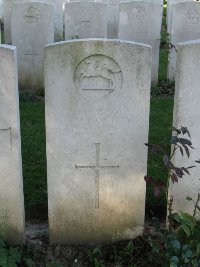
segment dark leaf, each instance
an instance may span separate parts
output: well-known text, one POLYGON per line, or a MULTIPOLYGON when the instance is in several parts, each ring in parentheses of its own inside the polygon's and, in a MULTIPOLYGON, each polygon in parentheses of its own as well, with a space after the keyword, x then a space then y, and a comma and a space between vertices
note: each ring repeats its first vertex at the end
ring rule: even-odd
POLYGON ((160 187, 165 194, 167 191, 167 187, 166 186, 162 186, 160 187))
POLYGON ((183 145, 193 146, 192 145, 192 144, 190 140, 183 138, 179 138, 179 142, 183 145))
POLYGON ((171 161, 169 161, 168 164, 167 168, 170 172, 171 168, 173 171, 175 167, 171 161))
POLYGON ((194 162, 199 163, 200 163, 200 160, 197 160, 194 162))
POLYGON ((168 155, 165 154, 163 157, 163 161, 165 166, 167 167, 169 163, 169 159, 168 155))
POLYGON ((158 145, 145 143, 147 144, 145 144, 148 148, 149 152, 154 153, 158 153, 163 152, 163 149, 158 145))
POLYGON ((183 170, 181 168, 177 168, 176 166, 175 171, 176 173, 179 178, 182 178, 184 174, 183 170))
POLYGON ((145 180, 147 184, 152 184, 153 182, 153 178, 150 176, 145 176, 144 179, 145 180))
POLYGON ((192 201, 192 198, 188 196, 187 195, 186 200, 191 201, 192 201))
POLYGON ((171 179, 174 184, 175 182, 178 183, 178 178, 176 174, 174 172, 171 176, 171 179))
POLYGON ((187 169, 190 169, 195 167, 197 166, 191 166, 187 167, 187 169))
POLYGON ((173 131, 177 132, 177 134, 181 134, 181 131, 175 127, 173 125, 172 130, 173 131))
POLYGON ((172 136, 171 141, 170 143, 173 144, 177 144, 179 142, 179 138, 176 136, 172 136))
POLYGON ((155 182, 155 185, 160 187, 164 186, 165 188, 165 183, 162 181, 159 180, 155 182))
POLYGON ((181 130, 183 134, 183 135, 187 133, 187 134, 191 140, 191 136, 189 131, 187 127, 185 127, 181 126, 181 130))
POLYGON ((180 168, 184 171, 185 171, 185 174, 186 172, 189 176, 190 174, 187 168, 184 167, 180 168))
POLYGON ((185 145, 183 145, 183 146, 188 157, 189 158, 190 157, 190 153, 188 147, 185 145))
POLYGON ((184 152, 183 154, 183 149, 180 145, 179 147, 180 151, 183 157, 184 152))
POLYGON ((160 188, 156 186, 154 189, 154 196, 156 197, 160 197, 161 191, 160 193, 160 188))
POLYGON ((196 205, 196 207, 198 210, 199 212, 200 210, 200 206, 196 205))

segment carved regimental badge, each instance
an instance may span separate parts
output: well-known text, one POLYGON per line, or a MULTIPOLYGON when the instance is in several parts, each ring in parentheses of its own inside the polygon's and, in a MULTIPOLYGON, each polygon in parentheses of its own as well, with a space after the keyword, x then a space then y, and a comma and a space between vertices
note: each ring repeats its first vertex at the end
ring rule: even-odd
POLYGON ((37 8, 33 7, 29 7, 29 8, 25 10, 24 15, 24 19, 29 23, 35 23, 39 21, 40 21, 41 17, 40 11, 37 8))
POLYGON ((78 92, 84 99, 88 100, 92 100, 102 98, 107 96, 111 94, 116 94, 121 89, 122 85, 122 72, 119 66, 112 58, 102 55, 93 55, 86 58, 80 62, 75 71, 74 76, 74 81, 75 87, 78 92))
POLYGON ((194 9, 189 9, 186 15, 186 17, 190 24, 198 24, 200 21, 200 14, 198 10, 194 9))
POLYGON ((135 8, 135 15, 137 20, 144 20, 145 16, 145 7, 141 6, 139 6, 135 8))

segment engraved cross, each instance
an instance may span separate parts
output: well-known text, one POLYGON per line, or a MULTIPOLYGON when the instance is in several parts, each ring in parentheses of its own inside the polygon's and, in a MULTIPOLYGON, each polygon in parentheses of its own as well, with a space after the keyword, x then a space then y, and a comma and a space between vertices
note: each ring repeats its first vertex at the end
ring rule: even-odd
POLYGON ((82 169, 87 168, 95 170, 95 209, 99 209, 99 185, 100 171, 101 169, 105 169, 107 168, 112 169, 116 168, 119 169, 119 165, 115 166, 101 166, 100 163, 100 143, 95 143, 96 151, 96 162, 95 166, 93 165, 89 166, 81 166, 75 165, 75 168, 78 169, 78 168, 82 169))

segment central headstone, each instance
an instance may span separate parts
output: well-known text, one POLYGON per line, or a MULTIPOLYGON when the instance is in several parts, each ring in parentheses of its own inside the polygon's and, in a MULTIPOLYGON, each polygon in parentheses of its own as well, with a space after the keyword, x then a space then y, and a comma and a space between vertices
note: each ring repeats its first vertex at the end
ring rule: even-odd
POLYGON ((147 165, 147 152, 143 145, 148 139, 149 109, 151 74, 151 47, 134 43, 99 39, 88 39, 67 42, 46 46, 45 53, 46 123, 47 145, 49 220, 50 239, 52 243, 110 242, 122 239, 133 238, 142 233, 144 220, 145 200, 145 188, 144 177, 147 165))

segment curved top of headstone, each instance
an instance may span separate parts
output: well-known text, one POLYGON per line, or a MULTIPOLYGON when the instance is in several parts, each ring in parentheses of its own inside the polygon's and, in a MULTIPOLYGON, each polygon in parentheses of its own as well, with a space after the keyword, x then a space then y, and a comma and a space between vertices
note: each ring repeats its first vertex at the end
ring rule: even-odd
POLYGON ((129 45, 142 46, 147 48, 151 48, 151 46, 146 44, 130 41, 116 39, 112 39, 96 38, 89 38, 85 39, 81 39, 71 40, 59 42, 54 43, 46 45, 45 48, 59 46, 61 46, 74 43, 93 43, 98 42, 103 44, 104 43, 114 43, 122 45, 129 45))
POLYGON ((16 50, 17 49, 16 46, 9 45, 5 44, 0 44, 0 49, 5 49, 16 50))

